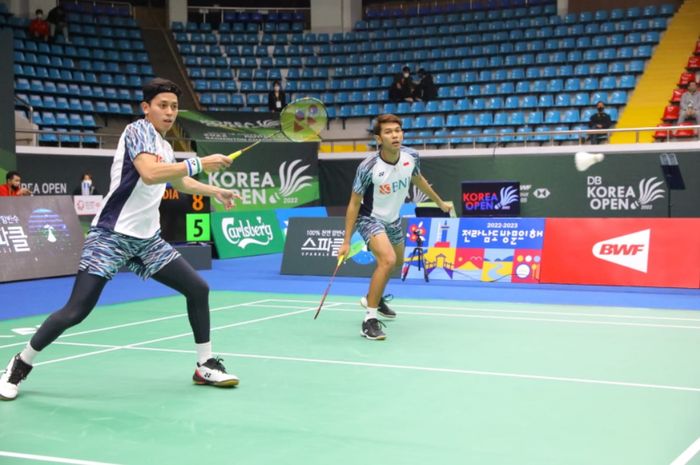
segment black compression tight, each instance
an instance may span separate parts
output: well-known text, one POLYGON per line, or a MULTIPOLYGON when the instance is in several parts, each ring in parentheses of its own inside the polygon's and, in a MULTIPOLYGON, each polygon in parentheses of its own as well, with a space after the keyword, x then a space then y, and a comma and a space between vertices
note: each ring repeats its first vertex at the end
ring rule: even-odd
MULTIPOLYGON (((80 271, 77 275, 71 295, 66 305, 48 317, 32 338, 30 344, 35 350, 40 351, 50 344, 69 328, 82 322, 90 313, 95 306, 108 279, 80 271)), ((164 267, 152 277, 157 281, 181 293, 186 297, 188 316, 196 344, 209 342, 210 324, 208 298, 209 289, 207 284, 184 258, 180 257, 164 267)))

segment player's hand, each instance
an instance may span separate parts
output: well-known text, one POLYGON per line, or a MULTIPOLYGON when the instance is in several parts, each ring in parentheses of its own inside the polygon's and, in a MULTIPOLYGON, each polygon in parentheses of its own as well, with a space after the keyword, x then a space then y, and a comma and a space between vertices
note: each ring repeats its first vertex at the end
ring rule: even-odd
POLYGON ((439 207, 443 212, 448 213, 452 210, 452 205, 444 201, 439 204, 439 207))
POLYGON ((342 256, 347 257, 350 250, 350 244, 346 242, 344 242, 338 250, 338 257, 342 256))
POLYGON ((204 172, 209 173, 216 172, 224 170, 230 166, 232 162, 230 158, 224 155, 220 154, 215 154, 200 158, 204 172))
POLYGON ((241 200, 240 195, 232 191, 224 189, 219 189, 215 195, 215 198, 222 204, 223 204, 225 209, 229 210, 235 206, 235 199, 241 200))
POLYGON ((18 194, 20 196, 30 196, 32 195, 30 191, 26 188, 23 187, 19 189, 18 194))

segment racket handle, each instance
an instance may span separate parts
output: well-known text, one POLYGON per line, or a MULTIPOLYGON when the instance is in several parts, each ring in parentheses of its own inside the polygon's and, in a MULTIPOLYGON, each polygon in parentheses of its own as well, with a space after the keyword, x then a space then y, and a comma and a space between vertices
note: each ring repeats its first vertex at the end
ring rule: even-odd
POLYGON ((263 140, 261 139, 250 145, 244 148, 230 154, 227 156, 232 160, 234 160, 242 154, 247 151, 259 144, 263 140))
POLYGON ((338 257, 337 266, 339 266, 344 262, 345 258, 345 256, 343 255, 339 255, 338 257))

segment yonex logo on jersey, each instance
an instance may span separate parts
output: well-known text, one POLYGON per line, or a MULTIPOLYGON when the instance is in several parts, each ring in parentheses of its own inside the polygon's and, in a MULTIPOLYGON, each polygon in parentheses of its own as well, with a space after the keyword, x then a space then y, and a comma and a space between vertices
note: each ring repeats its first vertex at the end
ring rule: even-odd
POLYGON ((391 183, 381 184, 379 187, 379 193, 382 194, 387 195, 405 188, 408 189, 409 179, 405 177, 404 179, 395 181, 391 183))

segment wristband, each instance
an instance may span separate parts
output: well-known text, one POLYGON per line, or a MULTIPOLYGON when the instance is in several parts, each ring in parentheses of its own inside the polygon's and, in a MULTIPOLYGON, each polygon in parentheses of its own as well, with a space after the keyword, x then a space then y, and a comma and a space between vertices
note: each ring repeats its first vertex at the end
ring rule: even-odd
POLYGON ((202 166, 201 161, 197 156, 185 160, 185 164, 187 168, 188 176, 194 176, 198 174, 202 171, 202 166))

